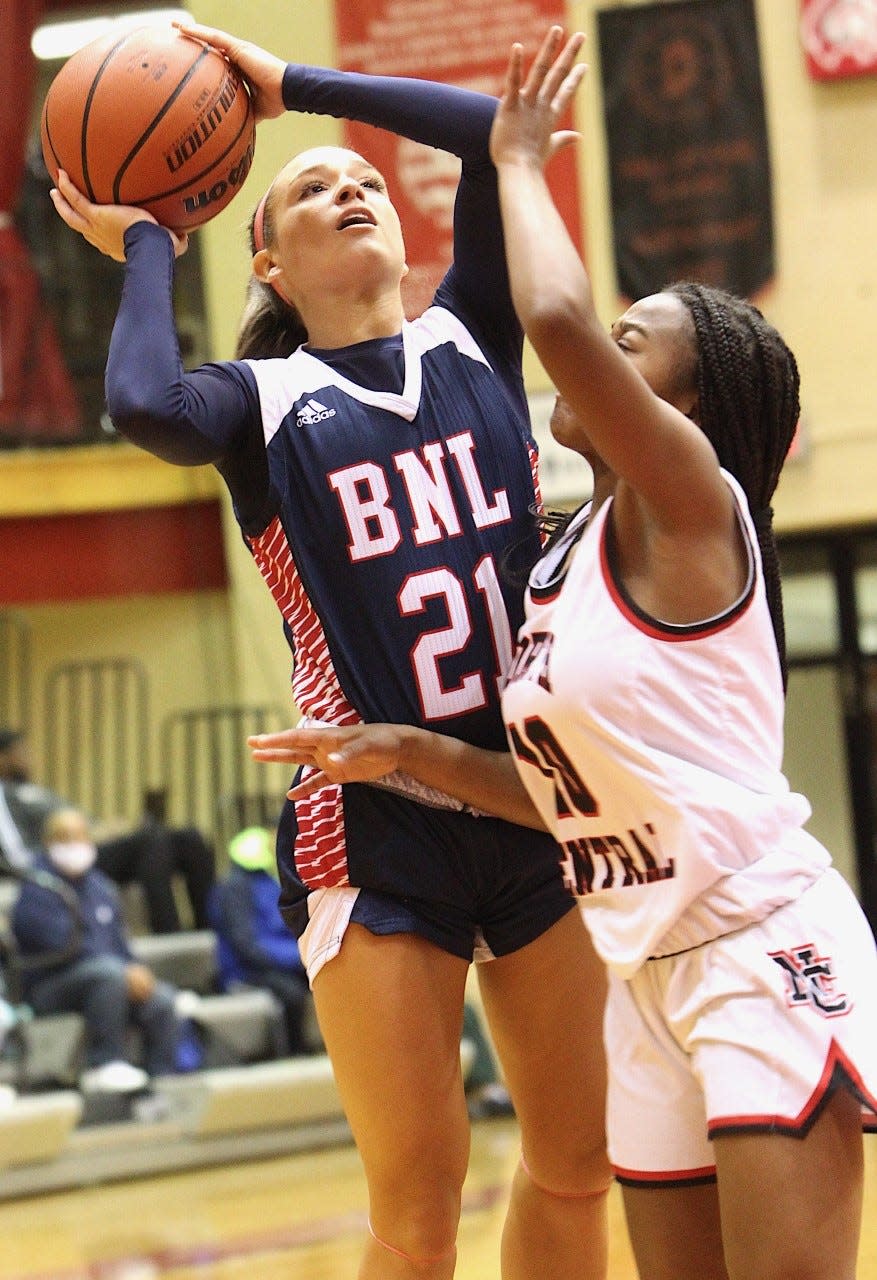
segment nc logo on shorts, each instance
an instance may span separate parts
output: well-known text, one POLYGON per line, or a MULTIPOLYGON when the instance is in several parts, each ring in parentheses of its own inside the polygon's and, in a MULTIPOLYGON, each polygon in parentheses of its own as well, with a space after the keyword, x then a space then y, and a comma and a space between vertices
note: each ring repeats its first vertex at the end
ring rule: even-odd
POLYGON ((818 956, 814 944, 805 944, 792 950, 769 953, 770 957, 784 970, 788 981, 787 998, 790 1007, 812 1006, 823 1017, 833 1017, 845 1014, 851 1007, 846 995, 838 994, 835 989, 836 979, 831 958, 818 956))

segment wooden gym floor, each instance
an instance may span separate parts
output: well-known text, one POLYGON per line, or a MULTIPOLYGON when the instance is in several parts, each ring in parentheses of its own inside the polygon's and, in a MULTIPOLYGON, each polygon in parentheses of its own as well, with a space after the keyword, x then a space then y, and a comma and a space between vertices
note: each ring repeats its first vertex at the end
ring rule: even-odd
MULTIPOLYGON (((348 1280, 353 1278, 365 1227, 366 1193, 355 1149, 346 1144, 326 1150, 41 1196, 0 1205, 0 1280, 348 1280)), ((508 1186, 519 1152, 515 1121, 481 1121, 473 1127, 472 1158, 464 1196, 457 1280, 494 1280, 498 1275, 498 1248, 508 1186)), ((877 1139, 865 1138, 867 1179, 858 1280, 877 1280, 877 1139)), ((636 1280, 624 1230, 618 1188, 613 1188, 611 1200, 611 1238, 610 1275, 613 1280, 636 1280)))

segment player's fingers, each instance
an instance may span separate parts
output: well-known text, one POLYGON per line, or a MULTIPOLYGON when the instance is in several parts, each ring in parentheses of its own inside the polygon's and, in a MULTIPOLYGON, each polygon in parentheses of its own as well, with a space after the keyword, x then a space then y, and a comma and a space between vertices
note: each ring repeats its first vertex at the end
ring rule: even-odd
POLYGON ((548 100, 553 100, 561 89, 565 81, 574 69, 577 58, 585 39, 584 34, 579 31, 571 35, 562 49, 554 60, 544 76, 540 91, 542 98, 548 100))
POLYGON ((557 50, 563 35, 563 29, 558 25, 553 25, 549 29, 529 70, 522 91, 525 97, 532 98, 537 95, 555 60, 557 50))
POLYGON ((521 86, 523 62, 523 46, 516 41, 511 48, 504 85, 503 98, 505 102, 513 102, 517 96, 521 86))
POLYGON ((287 748, 275 748, 269 749, 251 748, 251 757, 258 762, 292 764, 296 765, 316 763, 313 751, 301 749, 287 748))
POLYGON ((328 725, 324 727, 314 727, 294 728, 268 733, 257 734, 248 736, 247 742, 250 747, 262 751, 294 751, 307 750, 311 751, 336 745, 338 732, 328 725))
POLYGON ((68 204, 82 215, 87 216, 95 207, 87 198, 74 184, 65 170, 61 169, 58 174, 56 185, 68 204))
POLYGON ((317 767, 331 749, 339 745, 338 733, 327 727, 318 729, 292 729, 270 734, 252 735, 247 740, 253 760, 264 763, 281 763, 289 765, 304 765, 317 767))
POLYGON ((306 779, 287 790, 287 798, 294 801, 302 799, 312 794, 327 785, 331 785, 331 780, 321 771, 319 770, 306 779))
POLYGON ((72 208, 61 192, 56 186, 50 189, 50 197, 56 210, 65 221, 72 217, 77 216, 72 208))
POLYGON ((561 130, 553 133, 549 141, 548 158, 552 158, 558 152, 566 147, 574 144, 580 140, 581 134, 574 130, 561 130))
POLYGON ((309 740, 315 734, 328 732, 329 728, 305 728, 301 727, 249 735, 247 739, 248 744, 266 747, 278 747, 309 740))
POLYGON ((552 110, 558 117, 562 116, 575 96, 587 72, 587 63, 577 63, 563 81, 552 100, 552 110))
POLYGON ((184 35, 208 44, 229 56, 231 50, 240 47, 242 42, 222 30, 193 22, 181 22, 175 21, 172 25, 184 35))
POLYGON ((190 36, 210 45, 224 55, 241 73, 250 92, 257 122, 282 115, 286 110, 282 95, 282 82, 287 62, 251 42, 234 37, 218 29, 193 23, 175 24, 182 35, 190 36))
POLYGON ((90 222, 74 208, 58 188, 52 188, 50 195, 55 208, 65 223, 75 231, 84 234, 90 227, 90 222))

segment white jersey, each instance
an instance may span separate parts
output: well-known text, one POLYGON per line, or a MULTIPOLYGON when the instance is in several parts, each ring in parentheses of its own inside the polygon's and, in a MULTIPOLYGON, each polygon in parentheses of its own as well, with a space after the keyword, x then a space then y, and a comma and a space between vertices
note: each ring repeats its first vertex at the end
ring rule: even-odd
POLYGON ((564 877, 580 899, 596 946, 607 965, 628 978, 650 957, 672 955, 761 919, 801 894, 831 862, 828 852, 803 828, 811 812, 806 798, 791 791, 782 770, 784 692, 756 538, 744 497, 734 478, 727 475, 751 551, 749 583, 738 601, 722 615, 696 624, 672 625, 647 617, 628 597, 615 572, 609 500, 589 522, 587 509, 577 514, 558 545, 537 565, 531 577, 519 649, 503 697, 504 718, 523 779, 544 820, 564 848, 564 877))

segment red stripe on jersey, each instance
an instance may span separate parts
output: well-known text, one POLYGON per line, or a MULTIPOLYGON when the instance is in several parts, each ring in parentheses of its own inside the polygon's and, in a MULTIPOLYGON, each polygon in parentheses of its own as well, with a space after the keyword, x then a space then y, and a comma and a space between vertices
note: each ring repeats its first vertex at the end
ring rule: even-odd
MULTIPOLYGON (((256 563, 292 634, 295 658, 292 685, 293 698, 298 709, 307 716, 335 724, 356 724, 361 719, 343 695, 334 670, 322 625, 304 590, 280 519, 276 516, 263 534, 248 542, 256 563)), ((341 786, 328 786, 296 803, 297 834, 294 851, 295 870, 309 888, 326 888, 349 884, 342 793, 341 786)))
POLYGON ((257 565, 293 637, 295 661, 292 685, 293 697, 297 707, 306 715, 336 724, 356 724, 360 718, 344 697, 333 668, 325 635, 321 623, 304 590, 280 518, 275 517, 264 533, 248 542, 257 565))
POLYGON ((340 785, 330 785, 296 803, 297 834, 294 853, 296 871, 304 883, 311 889, 349 885, 344 824, 342 789, 340 785))
MULTIPOLYGON (((541 515, 544 509, 539 476, 539 461, 537 448, 536 450, 531 442, 528 446, 528 452, 534 491, 534 501, 536 512, 541 515)), ((547 539, 547 535, 544 529, 540 529, 540 542, 544 546, 547 539)))
MULTIPOLYGON (((831 1044, 819 1082, 802 1110, 794 1118, 768 1114, 749 1114, 716 1118, 709 1121, 708 1130, 709 1138, 726 1131, 761 1130, 779 1131, 787 1134, 804 1133, 827 1095, 836 1085, 836 1073, 842 1074, 858 1094, 864 1105, 877 1113, 877 1100, 866 1087, 860 1074, 834 1039, 831 1044)), ((863 1126, 868 1127, 873 1121, 867 1117, 863 1117, 863 1126)))

